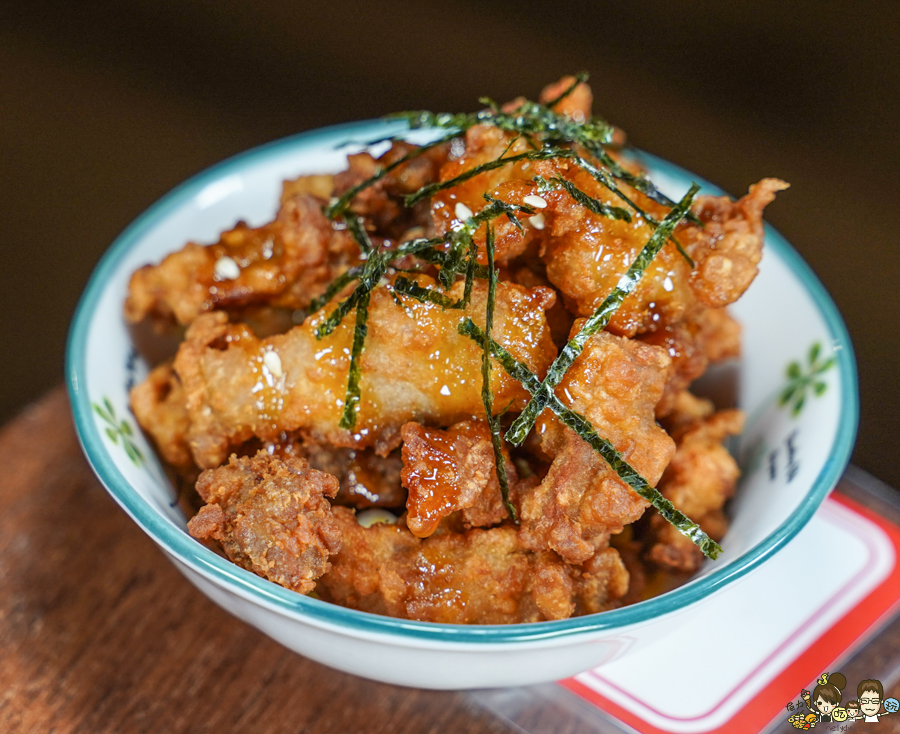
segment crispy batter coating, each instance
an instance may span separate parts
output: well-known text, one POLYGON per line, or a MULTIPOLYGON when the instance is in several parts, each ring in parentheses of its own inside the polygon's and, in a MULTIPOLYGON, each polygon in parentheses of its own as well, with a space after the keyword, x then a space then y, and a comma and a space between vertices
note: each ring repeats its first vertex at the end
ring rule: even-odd
MULTIPOLYGON (((509 203, 522 205, 524 197, 537 192, 532 178, 539 174, 550 176, 556 172, 555 163, 522 161, 518 163, 480 174, 457 186, 437 193, 431 200, 431 215, 436 233, 443 235, 461 223, 465 217, 465 209, 460 210, 457 204, 462 204, 470 211, 477 212, 487 204, 483 196, 488 191, 493 196, 509 203)), ((524 153, 532 149, 525 137, 517 139, 511 134, 489 125, 477 125, 466 131, 464 151, 450 159, 440 170, 439 181, 447 181, 487 162, 524 153)), ((495 222, 496 262, 505 263, 523 254, 532 242, 540 239, 540 232, 527 217, 524 221, 524 231, 515 226, 507 217, 500 217, 495 222)), ((592 99, 591 87, 581 82, 573 92, 556 107, 557 111, 582 120, 589 118, 592 99)), ((558 82, 545 88, 539 97, 545 102, 556 97, 574 82, 574 77, 564 77, 558 82)), ((484 231, 479 231, 474 238, 480 247, 479 258, 483 264, 486 260, 484 249, 484 231)), ((523 100, 517 99, 503 106, 505 111, 513 111, 523 100)))
MULTIPOLYGON (((693 271, 671 241, 665 245, 648 268, 634 292, 627 298, 611 320, 609 331, 628 336, 678 324, 704 307, 719 308, 735 301, 748 287, 757 273, 763 242, 762 212, 776 192, 788 186, 778 179, 766 179, 750 187, 750 193, 736 202, 727 197, 699 197, 693 208, 705 227, 681 224, 675 234, 695 263, 693 271)), ((545 224, 542 255, 547 263, 547 277, 560 289, 571 309, 583 316, 590 315, 609 294, 651 236, 654 227, 635 214, 631 223, 593 214, 562 192, 556 191, 546 195, 545 224)), ((584 173, 565 162, 555 164, 566 177, 592 196, 609 204, 621 206, 623 202, 584 173)), ((666 209, 633 190, 630 194, 644 210, 661 219, 666 209)))
MULTIPOLYGON (((396 239, 413 227, 423 227, 427 236, 431 234, 431 223, 428 202, 422 202, 410 209, 403 206, 403 196, 413 193, 420 188, 437 180, 442 165, 446 162, 449 150, 449 143, 431 149, 394 169, 373 185, 360 192, 351 203, 351 210, 367 220, 375 232, 382 236, 396 239)), ((377 159, 366 151, 348 156, 348 168, 334 177, 335 195, 340 195, 419 147, 404 141, 394 141, 389 149, 377 159)))
POLYGON ((407 494, 401 482, 402 459, 398 449, 385 456, 379 456, 370 449, 355 449, 334 447, 310 441, 298 443, 297 455, 305 457, 313 468, 336 476, 341 484, 334 503, 357 508, 379 507, 400 508, 406 504, 407 494))
POLYGON ((191 324, 199 315, 212 310, 234 311, 261 304, 284 309, 304 309, 337 275, 358 262, 359 249, 346 232, 335 229, 321 212, 322 201, 309 194, 303 193, 286 198, 273 222, 252 229, 241 221, 234 229, 224 232, 217 243, 207 246, 189 243, 181 250, 169 255, 158 265, 146 265, 133 273, 125 306, 126 319, 134 323, 149 318, 162 325, 173 321, 183 325, 191 324), (228 267, 222 268, 223 258, 231 258, 228 267), (230 271, 237 267, 237 277, 230 271))
MULTIPOLYGON (((601 457, 582 439, 545 409, 537 425, 542 451, 553 459, 548 473, 537 487, 520 492, 523 541, 531 549, 552 549, 571 563, 582 563, 608 542, 609 534, 619 532, 642 515, 648 503, 623 482, 601 457)), ((670 360, 662 349, 602 332, 591 338, 556 390, 562 401, 589 419, 599 434, 611 442, 630 464, 653 486, 658 481, 674 452, 674 442, 655 421, 655 408, 661 396, 670 360)))
POLYGON ((701 229, 695 226, 686 228, 686 248, 697 264, 690 276, 690 284, 694 295, 704 305, 711 308, 719 308, 734 302, 743 294, 758 272, 764 234, 762 218, 764 208, 775 199, 775 194, 789 186, 786 182, 773 178, 767 178, 751 186, 747 195, 736 201, 726 197, 701 196, 693 209, 705 226, 701 229))
MULTIPOLYGON (((711 403, 694 398, 686 393, 680 402, 685 412, 672 416, 677 427, 671 429, 676 442, 676 451, 659 484, 660 491, 682 511, 697 522, 713 539, 720 539, 727 529, 728 523, 722 509, 726 500, 732 496, 740 473, 736 462, 723 445, 723 441, 729 436, 739 434, 743 426, 743 413, 738 410, 726 410, 715 413, 711 403)), ((650 535, 646 557, 655 564, 666 569, 687 572, 696 571, 704 558, 697 547, 658 516, 654 515, 650 522, 650 535)))
POLYGON ((131 408, 139 425, 151 438, 165 461, 174 467, 179 474, 189 474, 194 470, 195 466, 190 450, 187 434, 190 426, 190 418, 187 411, 184 392, 180 381, 175 373, 171 361, 161 364, 151 371, 146 380, 132 389, 130 395, 131 408))
MULTIPOLYGON (((355 324, 352 310, 332 333, 319 340, 314 333, 353 286, 309 317, 304 311, 335 277, 363 261, 344 221, 328 221, 322 207, 417 148, 395 140, 379 158, 366 151, 348 157, 348 169, 335 175, 303 176, 285 183, 275 221, 254 229, 241 222, 209 247, 193 244, 132 275, 126 317, 145 331, 188 328, 173 364, 162 364, 131 394, 133 411, 166 460, 183 475, 205 469, 195 487, 206 504, 188 524, 192 536, 219 542, 231 560, 280 585, 363 611, 422 621, 474 624, 524 623, 594 613, 659 594, 685 580, 703 561, 700 550, 654 513, 635 524, 650 504, 633 491, 584 440, 546 409, 523 446, 502 453, 519 525, 512 524, 503 502, 481 396, 481 347, 456 329, 467 316, 483 327, 488 285, 478 278, 466 310, 423 303, 393 290, 399 273, 433 289, 439 260, 406 255, 370 293, 356 426, 341 428, 355 324), (407 508, 395 524, 359 525, 355 508, 407 508)), ((704 195, 692 206, 703 227, 684 220, 674 232, 694 266, 668 241, 602 333, 593 336, 554 392, 561 401, 586 417, 634 469, 716 540, 729 526, 723 505, 734 491, 739 469, 723 443, 743 427, 739 410, 720 411, 688 390, 709 364, 739 355, 740 327, 724 310, 753 282, 763 247, 762 211, 787 184, 764 178, 740 200, 704 195)), ((503 216, 492 221, 499 275, 491 336, 541 378, 562 346, 614 288, 670 209, 617 180, 620 191, 649 215, 645 217, 568 158, 519 162, 488 171, 406 209, 404 197, 435 181, 445 182, 486 162, 535 149, 532 141, 489 125, 475 125, 460 138, 425 152, 358 193, 348 205, 377 247, 389 251, 405 238, 444 236, 493 198, 533 209, 515 221, 503 216), (607 205, 630 211, 631 222, 594 214, 560 185, 560 178, 607 205)), ((495 363, 490 384, 496 413, 521 412, 530 394, 495 363)), ((578 123, 591 117, 591 88, 581 83, 555 109, 578 123)), ((623 168, 638 174, 641 165, 620 149, 625 136, 616 128, 607 151, 623 168)), ((569 88, 575 79, 567 76, 541 92, 545 103, 569 88)), ((483 266, 487 227, 473 234, 483 266)), ((454 302, 464 293, 461 278, 446 295, 454 302)), ((522 99, 503 105, 511 113, 522 99)))
MULTIPOLYGON (((373 447, 383 456, 399 445, 401 427, 410 420, 446 426, 482 412, 480 348, 456 329, 467 315, 483 325, 487 285, 477 282, 468 309, 448 309, 402 296, 400 307, 386 287, 373 290, 369 309, 368 334, 362 359, 361 400, 354 432, 338 427, 345 395, 354 321, 349 315, 331 335, 317 341, 314 331, 334 306, 328 307, 285 334, 259 340, 245 327, 229 324, 224 314, 206 314, 191 325, 175 359, 175 368, 183 384, 191 423, 188 435, 193 458, 202 469, 220 465, 231 448, 254 437, 273 442, 283 432, 304 431, 318 441, 351 448, 373 447)), ((545 288, 529 289, 503 282, 497 289, 493 334, 499 343, 541 375, 556 354, 543 312, 554 303, 554 292, 545 288)), ((528 393, 501 369, 494 369, 491 386, 497 410, 523 405, 528 393)), ((460 281, 449 292, 451 299, 460 298, 463 286, 460 281)), ((426 276, 419 276, 421 285, 434 284, 426 276)))
POLYGON ((503 526, 486 530, 476 529, 461 533, 440 533, 420 541, 405 526, 378 524, 365 529, 357 523, 353 512, 345 508, 334 508, 334 516, 340 528, 343 549, 332 559, 332 570, 320 579, 316 591, 326 600, 360 610, 403 618, 444 623, 473 624, 517 623, 566 618, 577 612, 591 612, 609 608, 628 588, 628 575, 616 551, 608 548, 582 567, 569 566, 552 552, 530 552, 521 545, 514 527, 503 526))
POLYGON ((665 417, 677 409, 677 400, 690 384, 704 373, 709 364, 740 356, 740 326, 724 309, 704 309, 680 323, 666 326, 656 331, 646 333, 638 337, 642 342, 663 347, 671 358, 671 364, 663 396, 657 407, 657 418, 665 417))
MULTIPOLYGON (((488 427, 485 421, 464 421, 444 430, 424 427, 416 422, 407 423, 402 430, 403 483, 409 493, 407 504, 407 526, 414 535, 423 539, 434 533, 443 518, 459 510, 464 527, 488 527, 498 524, 507 518, 495 469, 495 461, 488 427)), ((507 475, 513 499, 517 476, 513 463, 505 452, 507 475)))
POLYGON ((281 459, 260 451, 255 457, 232 457, 227 465, 203 472, 195 487, 206 504, 188 524, 190 534, 199 539, 218 540, 230 560, 261 576, 300 593, 309 593, 315 586, 315 580, 330 569, 329 558, 341 548, 340 532, 326 497, 334 497, 338 490, 338 480, 330 475, 310 468, 305 461, 295 458, 281 459))
MULTIPOLYGON (((496 223, 497 262, 508 263, 537 242, 547 267, 547 277, 560 290, 572 312, 588 317, 614 288, 649 239, 655 227, 630 209, 629 204, 568 159, 522 161, 480 174, 459 185, 437 193, 432 200, 432 220, 439 235, 459 225, 467 210, 476 212, 485 206, 484 193, 516 205, 528 204, 525 198, 539 195, 545 204, 534 217, 523 217, 524 232, 503 216, 496 223), (540 192, 534 177, 565 179, 592 197, 608 205, 630 210, 632 221, 617 220, 591 212, 562 189, 540 192)), ((734 302, 747 288, 757 273, 763 242, 762 211, 787 184, 777 179, 766 179, 750 187, 749 194, 736 202, 727 197, 699 197, 692 208, 705 226, 682 223, 675 233, 696 265, 692 268, 670 240, 658 254, 636 288, 615 313, 607 329, 626 337, 678 324, 706 307, 720 308, 734 302)), ((464 151, 441 168, 440 181, 446 181, 501 156, 511 157, 529 150, 528 141, 494 127, 482 125, 467 130, 464 151)), ((669 210, 620 181, 617 186, 644 211, 660 221, 669 210)), ((591 96, 588 85, 581 85, 562 104, 570 115, 589 115, 591 96)), ((562 80, 543 92, 545 100, 566 88, 571 80, 562 80)), ((640 170, 634 162, 621 158, 618 163, 628 170, 640 170)))

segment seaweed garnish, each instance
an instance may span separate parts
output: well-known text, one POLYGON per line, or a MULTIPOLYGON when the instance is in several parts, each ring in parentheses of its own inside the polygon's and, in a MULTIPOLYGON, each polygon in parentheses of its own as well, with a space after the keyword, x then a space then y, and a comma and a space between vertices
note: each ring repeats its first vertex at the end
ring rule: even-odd
MULTIPOLYGON (((356 288, 316 327, 318 339, 332 332, 353 309, 357 309, 346 398, 340 426, 353 429, 360 402, 360 357, 364 349, 370 295, 396 261, 407 256, 438 267, 437 278, 444 293, 421 285, 417 280, 397 275, 387 287, 396 303, 403 306, 400 295, 450 308, 467 308, 476 277, 489 281, 484 332, 468 317, 459 324, 459 331, 482 346, 482 394, 503 501, 512 522, 519 522, 511 500, 503 452, 503 440, 520 445, 543 409, 548 408, 590 445, 626 483, 655 507, 661 516, 697 544, 705 555, 714 559, 722 549, 644 479, 605 438, 599 435, 587 418, 565 406, 553 392, 590 337, 604 328, 625 297, 633 291, 653 257, 670 240, 693 269, 693 262, 672 233, 683 219, 703 225, 689 209, 698 188, 694 186, 676 206, 644 176, 624 169, 605 149, 615 147, 613 126, 600 118, 577 119, 553 110, 588 77, 581 74, 555 98, 543 104, 526 100, 506 111, 492 100, 482 99, 487 108, 474 113, 450 114, 424 112, 400 113, 391 117, 405 119, 411 128, 447 128, 451 132, 408 153, 332 201, 324 211, 333 220, 342 220, 367 261, 341 274, 310 307, 318 311, 356 280, 356 288), (409 240, 386 252, 372 245, 362 219, 349 211, 354 197, 392 171, 435 146, 454 140, 476 124, 489 124, 513 135, 501 155, 447 181, 430 184, 403 198, 406 207, 485 172, 526 160, 568 159, 628 206, 612 206, 593 197, 562 177, 535 178, 539 193, 562 188, 580 205, 597 215, 630 222, 634 213, 656 229, 642 251, 610 295, 560 353, 543 382, 490 337, 497 283, 493 220, 504 215, 521 230, 518 214, 534 215, 534 208, 509 204, 485 194, 487 205, 439 238, 409 240), (494 416, 490 377, 492 357, 533 396, 504 438, 498 417, 494 416), (671 209, 661 222, 645 211, 617 184, 620 180, 653 201, 671 209), (485 222, 487 267, 480 265, 474 235, 485 222), (454 300, 445 295, 462 274, 465 278, 462 298, 454 300), (529 151, 508 156, 519 139, 528 144, 529 151)), ((408 272, 398 267, 390 272, 408 272)))
POLYGON ((442 293, 434 289, 423 287, 416 281, 400 276, 395 279, 393 285, 394 291, 398 293, 415 299, 423 303, 428 302, 438 305, 446 309, 455 309, 462 308, 463 298, 455 301, 442 293))
POLYGON ((341 218, 351 236, 360 248, 362 253, 369 254, 374 250, 374 246, 365 227, 364 221, 362 217, 346 212, 341 214, 341 218))
POLYGON ((590 196, 571 182, 560 177, 553 177, 546 179, 537 175, 533 180, 538 184, 538 194, 544 194, 555 189, 563 189, 579 204, 595 214, 613 219, 617 219, 631 222, 631 216, 629 212, 619 207, 611 206, 590 196))
MULTIPOLYGON (((668 207, 674 206, 674 202, 657 189, 655 185, 644 175, 631 173, 618 164, 603 147, 613 144, 614 126, 596 116, 586 120, 575 120, 552 109, 557 104, 574 91, 578 84, 587 81, 588 74, 580 74, 560 96, 547 103, 542 103, 526 100, 509 112, 505 112, 494 103, 488 105, 487 109, 475 113, 463 114, 433 113, 422 111, 399 113, 391 117, 406 120, 412 129, 424 127, 453 128, 464 131, 476 124, 488 124, 505 131, 540 138, 546 146, 553 146, 561 143, 574 144, 583 148, 599 161, 609 172, 613 178, 623 181, 655 202, 668 207)), ((690 215, 691 222, 700 223, 694 216, 690 215)), ((621 195, 618 187, 613 184, 616 194, 621 195)))
POLYGON ((560 383, 568 369, 582 352, 589 338, 605 328, 623 301, 636 287, 647 268, 677 225, 685 216, 699 188, 698 184, 692 184, 688 191, 657 227, 628 270, 620 279, 615 288, 585 322, 579 332, 568 341, 550 367, 543 382, 524 410, 512 424, 507 434, 507 440, 514 445, 521 445, 540 414, 550 402, 555 388, 560 383))
POLYGON ((502 449, 503 440, 498 418, 493 415, 493 396, 490 383, 491 368, 490 345, 490 336, 493 321, 497 280, 497 274, 494 264, 494 235, 492 226, 489 222, 486 226, 486 237, 485 244, 488 272, 488 287, 485 314, 485 338, 483 344, 481 372, 482 372, 482 398, 490 434, 495 463, 495 469, 504 505, 512 521, 518 525, 517 513, 511 501, 508 479, 502 449))
POLYGON ((378 182, 389 173, 413 159, 420 156, 429 150, 448 142, 459 135, 459 130, 418 147, 409 152, 390 164, 382 168, 372 176, 349 189, 325 207, 324 212, 327 217, 333 220, 337 218, 347 210, 355 197, 361 192, 378 182))
MULTIPOLYGON (((563 422, 591 446, 607 463, 625 483, 653 506, 662 517, 700 548, 706 557, 716 560, 722 548, 702 530, 699 525, 681 512, 631 466, 609 441, 601 437, 587 418, 563 404, 553 393, 546 406, 563 422)), ((534 396, 539 394, 542 384, 538 377, 525 365, 517 360, 496 341, 488 337, 469 317, 458 325, 458 331, 485 348, 489 346, 491 352, 505 371, 534 396)))
POLYGON ((366 292, 358 300, 356 304, 355 326, 351 350, 351 355, 343 413, 339 423, 340 427, 351 431, 355 426, 357 413, 359 409, 361 368, 360 359, 365 346, 365 340, 367 333, 368 308, 370 297, 370 292, 366 292))

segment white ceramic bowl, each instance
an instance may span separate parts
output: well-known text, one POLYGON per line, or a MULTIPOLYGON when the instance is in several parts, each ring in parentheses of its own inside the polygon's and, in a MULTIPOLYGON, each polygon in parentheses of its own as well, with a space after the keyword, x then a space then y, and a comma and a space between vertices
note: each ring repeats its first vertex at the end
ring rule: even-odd
MULTIPOLYGON (((350 124, 297 135, 241 154, 194 177, 158 201, 118 238, 97 267, 82 298, 70 332, 67 359, 68 384, 78 434, 89 463, 110 493, 191 582, 221 607, 299 653, 338 669, 386 682, 427 688, 469 688, 527 684, 563 678, 654 643, 677 630, 680 616, 695 612, 709 597, 770 559, 804 526, 839 478, 852 448, 858 415, 856 373, 849 337, 833 303, 809 268, 781 236, 769 227, 760 276, 732 311, 744 326, 744 355, 738 367, 738 402, 749 418, 736 450, 744 472, 738 494, 730 507, 733 519, 720 560, 708 563, 689 584, 649 601, 605 613, 566 620, 511 626, 461 626, 404 621, 350 610, 294 593, 232 564, 192 539, 158 460, 134 423, 126 400, 130 386, 144 378, 148 369, 135 352, 121 313, 129 276, 139 265, 157 261, 189 240, 210 242, 241 218, 256 226, 270 219, 276 210, 282 180, 302 174, 342 170, 349 148, 341 143, 382 139, 405 129, 403 123, 376 121, 350 124), (789 405, 779 405, 779 397, 790 383, 798 389, 789 405), (799 412, 793 410, 800 392, 806 396, 799 412), (815 369, 833 357, 833 363, 818 374, 815 369), (810 361, 815 344, 819 355, 810 361)), ((653 156, 644 156, 653 180, 676 200, 696 177, 653 156)), ((705 192, 722 193, 705 184, 705 192)))

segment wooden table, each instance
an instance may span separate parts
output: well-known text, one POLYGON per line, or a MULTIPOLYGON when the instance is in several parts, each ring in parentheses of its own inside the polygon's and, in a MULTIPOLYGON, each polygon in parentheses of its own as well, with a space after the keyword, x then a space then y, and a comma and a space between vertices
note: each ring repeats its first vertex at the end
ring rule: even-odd
POLYGON ((0 731, 17 733, 186 732, 267 732, 466 732, 475 734, 511 731, 494 716, 470 703, 464 694, 423 691, 374 683, 329 669, 289 651, 220 610, 184 580, 144 534, 108 496, 84 460, 71 423, 66 395, 59 387, 0 431, 0 503, 0 651, 0 731))

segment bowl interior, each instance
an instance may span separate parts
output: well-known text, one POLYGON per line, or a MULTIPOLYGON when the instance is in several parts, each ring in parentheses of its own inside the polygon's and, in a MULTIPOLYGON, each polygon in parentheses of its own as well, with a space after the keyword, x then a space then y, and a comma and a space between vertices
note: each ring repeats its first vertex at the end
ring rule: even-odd
MULTIPOLYGON (((217 165, 178 187, 149 209, 118 238, 95 271, 78 308, 69 337, 67 373, 76 426, 87 457, 109 492, 158 544, 195 569, 240 594, 278 607, 285 612, 372 633, 398 633, 407 637, 466 642, 532 641, 632 624, 682 608, 751 570, 788 541, 807 521, 836 482, 848 460, 855 435, 858 408, 855 366, 848 334, 830 298, 804 262, 779 234, 768 226, 765 253, 758 278, 731 312, 743 324, 743 356, 738 363, 715 371, 706 382, 709 390, 730 393, 747 415, 747 427, 733 447, 744 473, 731 510, 733 524, 724 541, 721 560, 708 563, 691 583, 655 599, 600 615, 528 625, 466 627, 395 620, 341 608, 290 592, 227 562, 188 537, 175 492, 128 409, 128 390, 147 375, 147 366, 135 351, 121 313, 130 274, 144 263, 156 262, 188 241, 216 242, 219 233, 241 219, 258 226, 275 214, 282 180, 303 174, 339 171, 346 165, 346 155, 365 143, 405 131, 404 124, 375 121, 340 126, 295 136, 248 152, 217 165)), ((642 153, 654 181, 677 200, 693 180, 704 185, 704 193, 722 193, 678 167, 642 153)))

